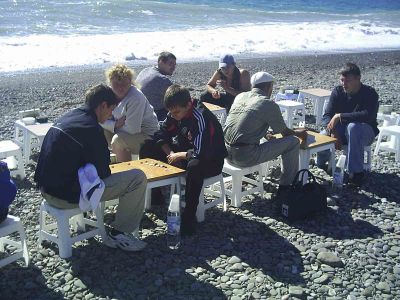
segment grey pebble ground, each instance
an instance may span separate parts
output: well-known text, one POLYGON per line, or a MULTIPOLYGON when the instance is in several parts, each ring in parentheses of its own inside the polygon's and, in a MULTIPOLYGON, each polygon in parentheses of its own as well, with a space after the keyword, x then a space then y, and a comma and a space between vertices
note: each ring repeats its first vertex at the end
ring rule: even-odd
MULTIPOLYGON (((340 198, 330 198, 328 211, 307 220, 289 223, 280 216, 272 200, 276 192, 279 169, 273 168, 264 181, 266 193, 263 199, 259 194, 248 195, 240 208, 229 207, 226 213, 219 207, 207 211, 205 222, 199 225, 197 236, 183 240, 182 248, 173 253, 166 248, 165 231, 166 207, 154 207, 146 213, 142 223, 141 234, 149 246, 142 253, 128 253, 106 247, 94 239, 75 244, 72 258, 67 260, 59 259, 57 247, 48 243, 41 249, 37 243, 39 204, 43 200, 33 184, 34 163, 26 166, 27 177, 24 181, 16 180, 19 189, 17 197, 11 207, 11 213, 21 218, 27 233, 31 265, 26 269, 21 261, 0 269, 0 299, 400 299, 400 163, 394 161, 394 154, 381 154, 373 158, 372 169, 366 185, 358 192, 345 187, 340 198)), ((380 96, 381 104, 393 104, 396 111, 400 111, 399 90, 400 52, 378 52, 374 53, 325 55, 301 57, 277 57, 260 59, 238 60, 238 64, 253 73, 264 69, 278 78, 277 86, 289 84, 300 88, 319 87, 329 89, 338 84, 338 71, 345 62, 352 61, 361 65, 364 83, 374 86, 380 96)), ((36 72, 20 74, 3 74, 0 78, 0 140, 12 138, 18 111, 39 107, 51 120, 82 103, 84 91, 93 84, 104 81, 103 69, 89 68, 59 69, 49 72, 36 72)), ((189 86, 193 95, 198 96, 218 63, 201 63, 179 64, 180 60, 172 81, 189 86)), ((312 172, 329 188, 331 177, 324 172, 313 167, 312 172)), ((105 220, 110 221, 112 214, 109 210, 105 220)))

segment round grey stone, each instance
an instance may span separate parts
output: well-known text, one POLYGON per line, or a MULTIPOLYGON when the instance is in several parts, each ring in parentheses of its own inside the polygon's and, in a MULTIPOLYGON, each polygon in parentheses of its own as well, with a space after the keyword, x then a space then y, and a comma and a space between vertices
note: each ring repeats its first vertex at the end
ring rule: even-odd
POLYGON ((324 252, 319 252, 317 256, 317 261, 318 259, 321 263, 334 267, 343 267, 344 265, 343 261, 334 253, 332 252, 322 251, 324 252))
POLYGON ((243 270, 243 265, 240 263, 235 263, 231 268, 231 270, 235 270, 238 271, 243 270))
POLYGON ((240 263, 241 261, 241 259, 236 256, 232 256, 228 261, 229 264, 233 264, 240 263))
POLYGON ((373 288, 372 286, 370 286, 366 287, 362 292, 362 295, 367 297, 371 297, 373 294, 374 289, 373 288))
POLYGON ((376 288, 380 290, 385 293, 390 293, 390 285, 386 282, 379 282, 376 286, 376 288))
POLYGON ((79 288, 86 289, 86 285, 79 279, 78 279, 74 281, 74 286, 78 287, 79 288))
POLYGON ((72 275, 69 273, 65 275, 65 279, 67 283, 68 282, 72 280, 74 278, 73 275, 72 275))
POLYGON ((329 279, 328 275, 327 274, 323 274, 323 275, 315 279, 314 278, 314 283, 321 284, 322 284, 326 283, 329 279))
POLYGON ((298 286, 289 286, 289 293, 291 296, 300 298, 303 297, 304 291, 304 289, 302 287, 298 286))

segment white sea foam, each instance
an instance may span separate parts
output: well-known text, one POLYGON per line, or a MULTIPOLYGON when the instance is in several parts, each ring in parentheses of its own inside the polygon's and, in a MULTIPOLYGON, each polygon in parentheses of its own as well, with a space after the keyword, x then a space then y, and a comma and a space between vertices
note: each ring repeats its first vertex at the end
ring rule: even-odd
POLYGON ((198 29, 163 32, 142 32, 106 35, 72 35, 68 36, 46 35, 32 35, 24 37, 0 37, 0 72, 15 71, 38 68, 72 66, 91 64, 100 64, 106 62, 122 62, 133 57, 146 59, 150 61, 155 60, 159 52, 163 50, 171 51, 177 56, 179 61, 208 60, 216 59, 221 53, 229 52, 235 55, 243 56, 305 53, 368 50, 381 49, 400 49, 400 28, 394 28, 379 26, 375 23, 355 22, 351 23, 335 22, 329 22, 311 23, 303 22, 297 23, 263 24, 245 24, 241 26, 207 29, 198 29))
POLYGON ((155 15, 154 12, 153 12, 149 10, 143 10, 140 12, 146 15, 150 15, 149 16, 155 15))

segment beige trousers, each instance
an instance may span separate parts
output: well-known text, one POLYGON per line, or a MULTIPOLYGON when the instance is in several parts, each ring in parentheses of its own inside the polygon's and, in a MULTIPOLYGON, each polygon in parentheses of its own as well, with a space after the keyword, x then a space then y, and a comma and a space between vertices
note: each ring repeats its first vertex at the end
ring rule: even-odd
POLYGON ((114 145, 118 146, 118 148, 125 149, 126 149, 133 154, 139 154, 140 149, 145 140, 150 138, 147 134, 141 133, 133 134, 123 133, 125 132, 114 133, 104 129, 104 133, 109 146, 114 145))
MULTIPOLYGON (((134 232, 139 226, 144 212, 145 196, 147 181, 145 174, 141 170, 135 169, 111 175, 103 180, 105 184, 105 189, 101 199, 101 201, 105 201, 119 198, 119 202, 114 222, 110 225, 115 229, 122 232, 129 233, 134 232)), ((63 209, 75 208, 79 207, 79 204, 70 203, 66 201, 52 196, 46 193, 42 192, 43 196, 49 204, 55 207, 63 209)))

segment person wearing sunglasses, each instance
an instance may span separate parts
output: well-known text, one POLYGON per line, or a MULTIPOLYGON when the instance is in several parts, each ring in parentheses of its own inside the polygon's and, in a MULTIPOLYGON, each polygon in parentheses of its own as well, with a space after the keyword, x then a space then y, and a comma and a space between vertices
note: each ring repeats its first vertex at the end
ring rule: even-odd
POLYGON ((247 70, 238 68, 232 55, 227 54, 220 56, 219 63, 219 67, 208 82, 206 86, 206 91, 201 95, 200 100, 226 108, 228 113, 236 96, 242 92, 251 90, 250 75, 247 70))

